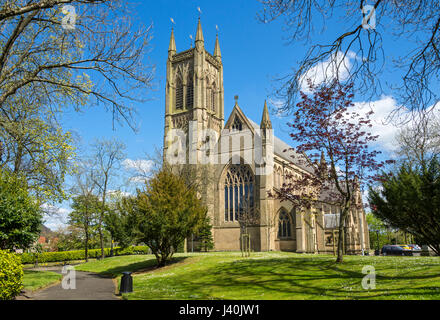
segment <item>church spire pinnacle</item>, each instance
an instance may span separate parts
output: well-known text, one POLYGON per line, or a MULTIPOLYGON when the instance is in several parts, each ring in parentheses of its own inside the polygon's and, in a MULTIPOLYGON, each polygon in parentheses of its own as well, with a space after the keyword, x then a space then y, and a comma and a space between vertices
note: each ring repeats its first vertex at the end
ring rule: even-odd
POLYGON ((267 105, 267 101, 265 101, 262 118, 260 126, 261 129, 272 129, 272 125, 270 119, 268 110, 267 105))
POLYGON ((176 44, 175 42, 174 31, 172 27, 170 40, 168 52, 174 54, 176 53, 176 44))
POLYGON ((221 53, 219 41, 218 37, 218 33, 217 32, 216 39, 215 48, 214 52, 214 56, 217 60, 221 61, 221 53))
POLYGON ((204 42, 204 40, 202 28, 200 18, 199 16, 198 22, 196 38, 196 43, 200 41, 203 42, 204 42))
POLYGON ((322 179, 324 179, 328 177, 328 169, 327 164, 325 158, 324 151, 321 152, 320 167, 320 174, 322 179))

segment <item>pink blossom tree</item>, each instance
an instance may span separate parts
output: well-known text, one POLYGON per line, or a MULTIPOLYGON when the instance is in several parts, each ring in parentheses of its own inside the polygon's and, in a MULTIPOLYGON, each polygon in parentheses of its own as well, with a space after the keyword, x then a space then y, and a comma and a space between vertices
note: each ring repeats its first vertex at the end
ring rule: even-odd
POLYGON ((301 100, 293 110, 293 119, 288 125, 291 129, 290 136, 296 144, 297 157, 296 162, 303 162, 309 169, 309 174, 304 174, 299 178, 292 175, 287 175, 282 186, 270 192, 271 196, 281 200, 290 201, 296 208, 310 208, 313 204, 324 203, 340 207, 337 262, 343 262, 345 224, 350 211, 354 207, 362 208, 362 200, 356 197, 362 183, 372 183, 376 178, 376 172, 388 162, 375 160, 380 151, 370 150, 369 145, 379 137, 367 131, 372 127, 370 118, 374 111, 369 111, 362 115, 353 108, 353 84, 344 85, 335 81, 330 85, 315 86, 308 80, 310 94, 301 92, 301 100))

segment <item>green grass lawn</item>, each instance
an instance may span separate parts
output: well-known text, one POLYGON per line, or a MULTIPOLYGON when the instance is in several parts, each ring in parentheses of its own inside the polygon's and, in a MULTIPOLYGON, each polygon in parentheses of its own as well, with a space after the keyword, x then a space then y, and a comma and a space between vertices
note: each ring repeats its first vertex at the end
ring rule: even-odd
POLYGON ((119 256, 106 258, 103 260, 96 260, 76 266, 75 265, 75 270, 82 271, 96 272, 104 276, 115 277, 120 276, 122 272, 127 271, 135 271, 145 269, 149 269, 155 267, 156 261, 153 255, 129 255, 127 256, 119 256))
POLYGON ((177 254, 175 262, 166 267, 158 269, 154 268, 155 260, 153 255, 114 257, 77 266, 76 270, 91 271, 118 278, 123 271, 139 271, 133 275, 134 292, 122 296, 127 299, 283 299, 440 299, 440 257, 386 257, 364 256, 346 256, 343 264, 334 263, 335 257, 328 255, 310 255, 280 252, 253 253, 250 258, 242 258, 240 253, 211 253, 177 254), (373 266, 376 271, 376 289, 363 290, 361 283, 363 277, 362 268, 367 265, 373 266))
POLYGON ((24 290, 29 290, 33 291, 47 286, 58 281, 62 279, 62 275, 54 272, 46 271, 38 271, 28 270, 24 270, 23 282, 24 290))

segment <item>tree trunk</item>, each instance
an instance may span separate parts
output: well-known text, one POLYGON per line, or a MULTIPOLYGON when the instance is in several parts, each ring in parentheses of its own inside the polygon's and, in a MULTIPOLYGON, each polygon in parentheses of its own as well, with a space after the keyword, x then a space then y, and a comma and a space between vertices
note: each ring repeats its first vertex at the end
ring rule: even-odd
POLYGON ((348 203, 344 208, 340 215, 339 224, 338 231, 339 229, 338 242, 337 257, 336 262, 338 263, 342 263, 343 261, 344 250, 345 238, 345 224, 346 216, 348 213, 348 209, 350 205, 350 203, 348 203))
POLYGON ((20 171, 21 167, 22 160, 23 154, 23 148, 21 144, 21 140, 20 142, 18 142, 17 152, 16 152, 14 164, 14 173, 16 174, 20 171))
POLYGON ((100 223, 99 232, 100 239, 101 253, 101 259, 104 259, 105 257, 104 248, 103 237, 102 226, 100 223))
POLYGON ((103 237, 102 224, 105 212, 105 207, 107 191, 108 178, 108 174, 106 171, 105 176, 105 178, 103 191, 102 196, 102 208, 99 221, 99 233, 100 237, 101 255, 101 259, 104 259, 105 257, 104 248, 103 237))
POLYGON ((85 233, 85 259, 87 263, 88 261, 88 246, 89 236, 88 229, 85 233))
POLYGON ((87 204, 86 206, 85 221, 84 225, 85 237, 85 259, 87 263, 88 261, 88 250, 89 232, 89 226, 88 211, 87 204))

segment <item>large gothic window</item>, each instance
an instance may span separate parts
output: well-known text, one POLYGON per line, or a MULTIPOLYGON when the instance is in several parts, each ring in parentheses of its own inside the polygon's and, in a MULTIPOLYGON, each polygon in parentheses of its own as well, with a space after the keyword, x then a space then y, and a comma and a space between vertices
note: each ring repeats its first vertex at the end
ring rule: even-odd
POLYGON ((177 78, 176 89, 176 98, 175 96, 176 104, 176 109, 183 109, 183 83, 180 77, 177 78))
POLYGON ((288 213, 284 210, 280 211, 279 219, 278 234, 278 238, 282 239, 285 238, 291 238, 292 234, 291 227, 291 222, 288 213))
POLYGON ((225 177, 224 188, 225 210, 225 221, 238 221, 240 212, 241 212, 246 208, 253 208, 254 204, 254 177, 249 167, 250 166, 236 165, 231 165, 228 170, 225 177))

